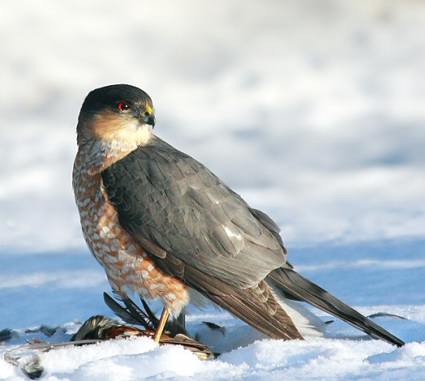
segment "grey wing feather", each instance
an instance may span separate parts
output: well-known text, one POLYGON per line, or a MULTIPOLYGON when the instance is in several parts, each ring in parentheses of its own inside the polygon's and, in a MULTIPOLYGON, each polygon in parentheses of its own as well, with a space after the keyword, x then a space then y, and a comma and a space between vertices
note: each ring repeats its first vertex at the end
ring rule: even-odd
POLYGON ((280 235, 280 229, 278 225, 265 213, 260 210, 252 208, 250 208, 251 213, 268 229, 270 230, 276 239, 277 239, 284 250, 286 255, 287 252, 280 235))
MULTIPOLYGON (((143 242, 151 241, 154 255, 164 259, 163 250, 170 256, 175 256, 174 261, 182 262, 234 286, 244 288, 253 286, 263 279, 274 269, 286 264, 286 253, 279 235, 277 225, 265 214, 249 207, 241 197, 231 190, 206 168, 194 159, 155 137, 148 145, 139 148, 101 173, 103 182, 110 201, 117 207, 120 222, 143 246, 143 242)), ((158 259, 158 264, 167 267, 167 271, 173 273, 173 266, 158 259)))

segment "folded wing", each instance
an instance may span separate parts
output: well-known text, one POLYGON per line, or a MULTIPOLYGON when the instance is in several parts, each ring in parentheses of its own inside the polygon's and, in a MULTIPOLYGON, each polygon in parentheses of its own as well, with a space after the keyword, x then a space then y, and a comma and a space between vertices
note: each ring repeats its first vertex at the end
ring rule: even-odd
POLYGON ((286 253, 273 221, 260 212, 249 208, 242 198, 231 190, 204 166, 189 156, 177 150, 155 136, 149 144, 134 151, 126 157, 114 164, 102 173, 103 183, 110 201, 118 210, 119 220, 123 227, 135 237, 148 252, 159 257, 158 264, 173 275, 183 278, 185 266, 190 266, 232 286, 243 288, 255 286, 273 270, 286 263, 286 253))

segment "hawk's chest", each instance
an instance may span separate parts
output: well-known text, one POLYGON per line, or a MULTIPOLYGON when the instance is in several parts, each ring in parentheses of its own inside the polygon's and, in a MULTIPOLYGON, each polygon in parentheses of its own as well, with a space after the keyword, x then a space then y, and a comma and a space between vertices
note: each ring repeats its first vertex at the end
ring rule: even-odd
MULTIPOLYGON (((120 226, 116 210, 108 201, 106 193, 103 191, 101 177, 100 175, 89 175, 84 173, 84 169, 79 171, 75 168, 73 177, 73 181, 76 203, 79 211, 82 229, 86 241, 92 253, 105 269, 112 284, 119 290, 126 285, 131 286, 132 280, 131 270, 138 268, 140 272, 148 270, 152 271, 153 263, 143 250, 121 226, 120 226)), ((143 272, 142 277, 146 280, 150 279, 149 273, 143 272)))
POLYGON ((76 202, 79 211, 83 233, 86 241, 91 251, 98 261, 104 268, 111 284, 114 289, 125 294, 127 289, 133 290, 147 297, 160 297, 173 310, 180 310, 188 301, 187 289, 180 280, 164 273, 156 267, 154 262, 138 243, 120 225, 117 212, 113 205, 109 203, 107 195, 103 188, 101 174, 89 175, 77 158, 74 168, 73 177, 73 184, 76 202))

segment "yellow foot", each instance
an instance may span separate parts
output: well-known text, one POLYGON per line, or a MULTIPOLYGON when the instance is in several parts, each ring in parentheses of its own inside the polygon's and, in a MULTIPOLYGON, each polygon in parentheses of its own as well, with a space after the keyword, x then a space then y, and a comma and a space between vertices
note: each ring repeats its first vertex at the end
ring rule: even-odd
POLYGON ((155 333, 154 340, 157 343, 159 343, 166 324, 170 313, 166 306, 165 308, 164 306, 161 316, 157 329, 155 333))

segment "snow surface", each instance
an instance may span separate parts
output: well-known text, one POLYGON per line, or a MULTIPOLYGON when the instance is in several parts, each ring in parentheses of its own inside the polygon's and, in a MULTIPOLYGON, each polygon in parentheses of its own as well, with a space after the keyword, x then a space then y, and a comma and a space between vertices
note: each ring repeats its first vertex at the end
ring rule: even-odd
MULTIPOLYGON (((385 343, 369 340, 341 322, 332 323, 325 338, 311 338, 301 343, 266 340, 226 313, 209 308, 203 311, 191 310, 189 329, 224 354, 214 361, 202 362, 181 348, 157 347, 147 339, 103 343, 96 346, 53 351, 42 356, 46 380, 135 380, 139 379, 358 380, 424 380, 425 352, 425 152, 425 74, 425 3, 412 0, 320 0, 247 2, 241 0, 195 1, 145 1, 79 0, 68 2, 26 0, 0 3, 0 231, 0 328, 24 329, 45 324, 67 328, 55 340, 62 340, 93 314, 112 314, 102 302, 102 291, 109 290, 102 270, 88 252, 83 241, 71 188, 71 171, 75 149, 75 122, 83 98, 92 87, 124 82, 141 86, 152 95, 157 113, 157 134, 202 161, 256 207, 267 212, 281 225, 291 260, 298 270, 366 314, 383 311, 402 315, 409 320, 380 318, 379 322, 409 343, 398 350, 385 343), (210 321, 226 326, 225 336, 210 333, 201 321, 210 321)), ((21 372, 0 359, 0 380, 24 380, 21 372)), ((24 340, 23 336, 0 345, 0 354, 24 340)))
MULTIPOLYGON (((261 380, 287 379, 292 380, 368 380, 422 380, 425 363, 425 284, 425 265, 421 260, 425 247, 425 241, 406 241, 371 243, 354 243, 332 246, 326 245, 304 248, 294 248, 291 253, 292 260, 304 274, 368 315, 382 311, 403 316, 408 320, 386 317, 377 318, 377 322, 407 342, 406 346, 398 349, 380 341, 370 340, 357 330, 339 321, 329 324, 325 338, 309 338, 305 341, 288 342, 268 340, 227 313, 210 307, 200 311, 191 306, 188 324, 191 334, 209 344, 210 348, 224 354, 215 360, 203 362, 187 351, 174 347, 157 347, 149 338, 104 343, 92 346, 56 350, 40 355, 45 372, 44 380, 123 380, 156 379, 230 380, 234 379, 261 380), (224 332, 210 330, 202 321, 210 321, 225 327, 224 332), (341 265, 333 259, 339 254, 349 257, 341 265)), ((31 254, 27 253, 3 255, 0 271, 0 303, 2 307, 1 328, 15 328, 22 335, 0 345, 0 355, 26 339, 40 337, 52 342, 67 340, 85 319, 95 314, 113 315, 102 302, 102 291, 110 291, 102 271, 86 251, 67 253, 31 254), (35 328, 42 323, 52 326, 63 325, 53 337, 23 333, 25 327, 35 328)), ((25 380, 20 370, 0 359, 0 380, 25 380)), ((325 321, 332 318, 316 311, 325 321)), ((155 303, 156 312, 160 313, 160 306, 155 303)))

